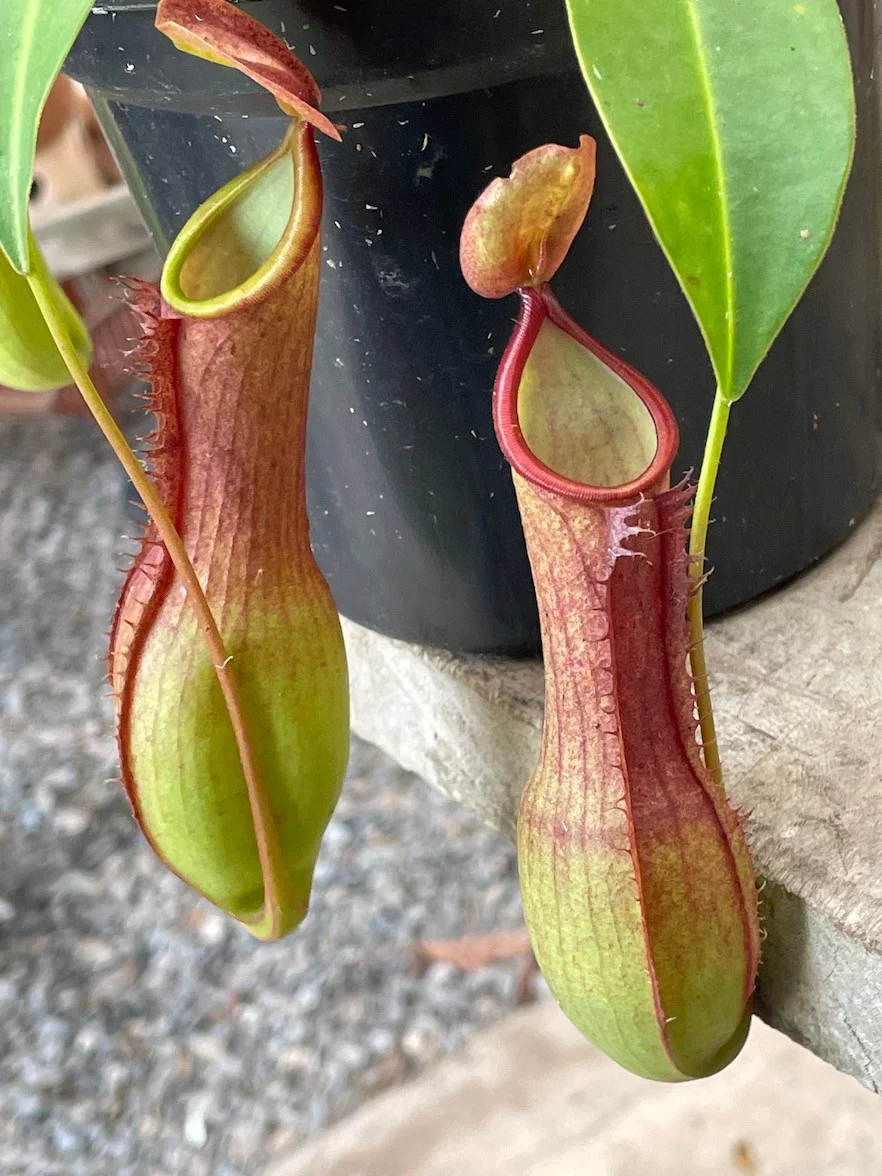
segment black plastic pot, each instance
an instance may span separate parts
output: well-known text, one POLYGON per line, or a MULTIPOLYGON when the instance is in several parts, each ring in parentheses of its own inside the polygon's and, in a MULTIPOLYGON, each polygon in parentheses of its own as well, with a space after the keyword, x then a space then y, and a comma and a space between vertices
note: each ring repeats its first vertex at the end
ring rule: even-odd
MULTIPOLYGON (((573 144, 586 130, 599 140, 598 184, 588 223, 554 285, 563 303, 588 330, 647 374, 668 396, 682 425, 681 470, 698 465, 712 398, 712 379, 698 330, 600 125, 574 61, 560 0, 281 0, 255 0, 247 9, 290 42, 324 87, 324 109, 349 127, 342 145, 321 143, 326 186, 325 257, 310 420, 309 493, 314 547, 343 614, 390 635, 459 650, 525 652, 539 648, 535 604, 513 493, 491 426, 490 387, 516 311, 513 301, 492 304, 473 296, 460 277, 456 243, 465 212, 482 187, 526 150, 548 140, 573 144)), ((839 229, 829 256, 733 418, 718 494, 709 555, 716 568, 706 595, 712 613, 742 603, 812 564, 846 536, 876 496, 879 481, 880 287, 880 146, 872 10, 869 0, 843 0, 857 78, 860 145, 839 229)), ((88 86, 129 181, 161 249, 203 197, 278 141, 284 124, 272 99, 235 73, 179 54, 152 27, 151 4, 116 3, 95 11, 74 47, 68 70, 88 86)))

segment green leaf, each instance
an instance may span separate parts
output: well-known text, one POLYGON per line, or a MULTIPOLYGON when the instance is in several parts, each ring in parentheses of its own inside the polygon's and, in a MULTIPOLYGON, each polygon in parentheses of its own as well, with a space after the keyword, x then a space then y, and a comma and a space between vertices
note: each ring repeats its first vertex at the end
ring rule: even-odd
MULTIPOLYGON (((24 391, 40 392, 62 387, 70 383, 72 378, 52 336, 32 291, 28 278, 17 272, 0 249, 0 384, 24 391)), ((56 306, 58 318, 86 367, 91 360, 92 349, 88 331, 68 298, 47 269, 36 245, 32 244, 31 273, 40 275, 43 287, 56 306)))
POLYGON ((0 60, 4 63, 0 73, 0 245, 18 272, 27 273, 29 262, 28 227, 28 206, 39 118, 51 87, 74 41, 92 6, 92 0, 2 0, 0 19, 0 60))
POLYGON ((836 0, 567 0, 572 34, 585 78, 612 140, 701 326, 723 398, 730 402, 740 397, 824 255, 834 228, 852 158, 854 135, 854 101, 848 49, 836 0))

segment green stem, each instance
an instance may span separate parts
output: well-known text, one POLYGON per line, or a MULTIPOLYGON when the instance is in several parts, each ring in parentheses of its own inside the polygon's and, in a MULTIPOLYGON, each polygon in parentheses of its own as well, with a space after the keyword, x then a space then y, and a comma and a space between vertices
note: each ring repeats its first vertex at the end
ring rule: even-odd
POLYGON ((285 872, 280 849, 272 832, 271 813, 245 723, 238 687, 230 667, 231 660, 200 582, 182 540, 153 483, 134 453, 96 388, 68 333, 53 293, 53 283, 41 253, 33 240, 31 246, 31 271, 26 277, 60 354, 93 417, 131 480, 162 540, 173 564, 185 587, 189 604, 193 610, 209 651, 232 725, 255 822, 258 850, 264 881, 264 907, 254 919, 254 931, 262 937, 275 937, 281 925, 282 890, 285 886, 285 872))
POLYGON ((693 510, 689 551, 689 576, 697 584, 688 604, 688 617, 691 641, 690 661, 705 763, 717 783, 722 785, 722 772, 709 687, 704 645, 702 579, 705 568, 705 554, 710 512, 731 406, 717 390, 714 403, 693 510))

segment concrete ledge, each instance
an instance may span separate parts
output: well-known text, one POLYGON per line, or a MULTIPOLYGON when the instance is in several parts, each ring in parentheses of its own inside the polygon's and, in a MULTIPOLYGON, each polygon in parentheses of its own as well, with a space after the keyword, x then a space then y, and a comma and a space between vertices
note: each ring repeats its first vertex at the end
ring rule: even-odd
POLYGON ((874 1097, 760 1023, 755 1024, 743 1053, 725 1072, 710 1079, 681 1086, 656 1085, 626 1073, 585 1042, 550 1001, 541 1002, 475 1038, 458 1057, 445 1060, 407 1086, 385 1092, 316 1140, 270 1167, 264 1176, 583 1176, 587 1173, 629 1176, 651 1172, 655 1176, 852 1176, 882 1171, 882 1123, 874 1097))
MULTIPOLYGON (((767 882, 762 904, 767 938, 759 992, 761 1015, 807 1047, 878 1092, 882 1083, 882 757, 882 508, 878 508, 838 552, 793 584, 710 627, 708 651, 727 786, 733 801, 751 812, 748 830, 758 869, 767 882)), ((537 759, 542 722, 543 684, 539 662, 453 655, 393 641, 344 621, 351 666, 354 730, 505 834, 513 834, 519 795, 537 759)))

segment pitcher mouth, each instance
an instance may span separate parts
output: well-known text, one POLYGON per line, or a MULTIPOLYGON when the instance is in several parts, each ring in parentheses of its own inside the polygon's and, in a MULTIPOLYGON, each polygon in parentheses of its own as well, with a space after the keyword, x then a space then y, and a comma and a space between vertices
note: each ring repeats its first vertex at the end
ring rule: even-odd
POLYGON ((605 348, 570 319, 547 285, 539 288, 527 287, 520 289, 522 308, 514 333, 499 368, 493 399, 494 423, 499 443, 512 468, 530 484, 571 500, 610 505, 622 505, 663 489, 679 444, 679 432, 672 410, 662 395, 643 375, 605 348), (655 429, 656 449, 652 459, 639 476, 615 486, 594 486, 562 475, 541 460, 528 445, 519 421, 518 397, 525 366, 542 326, 547 320, 599 359, 633 391, 648 411, 655 429))

